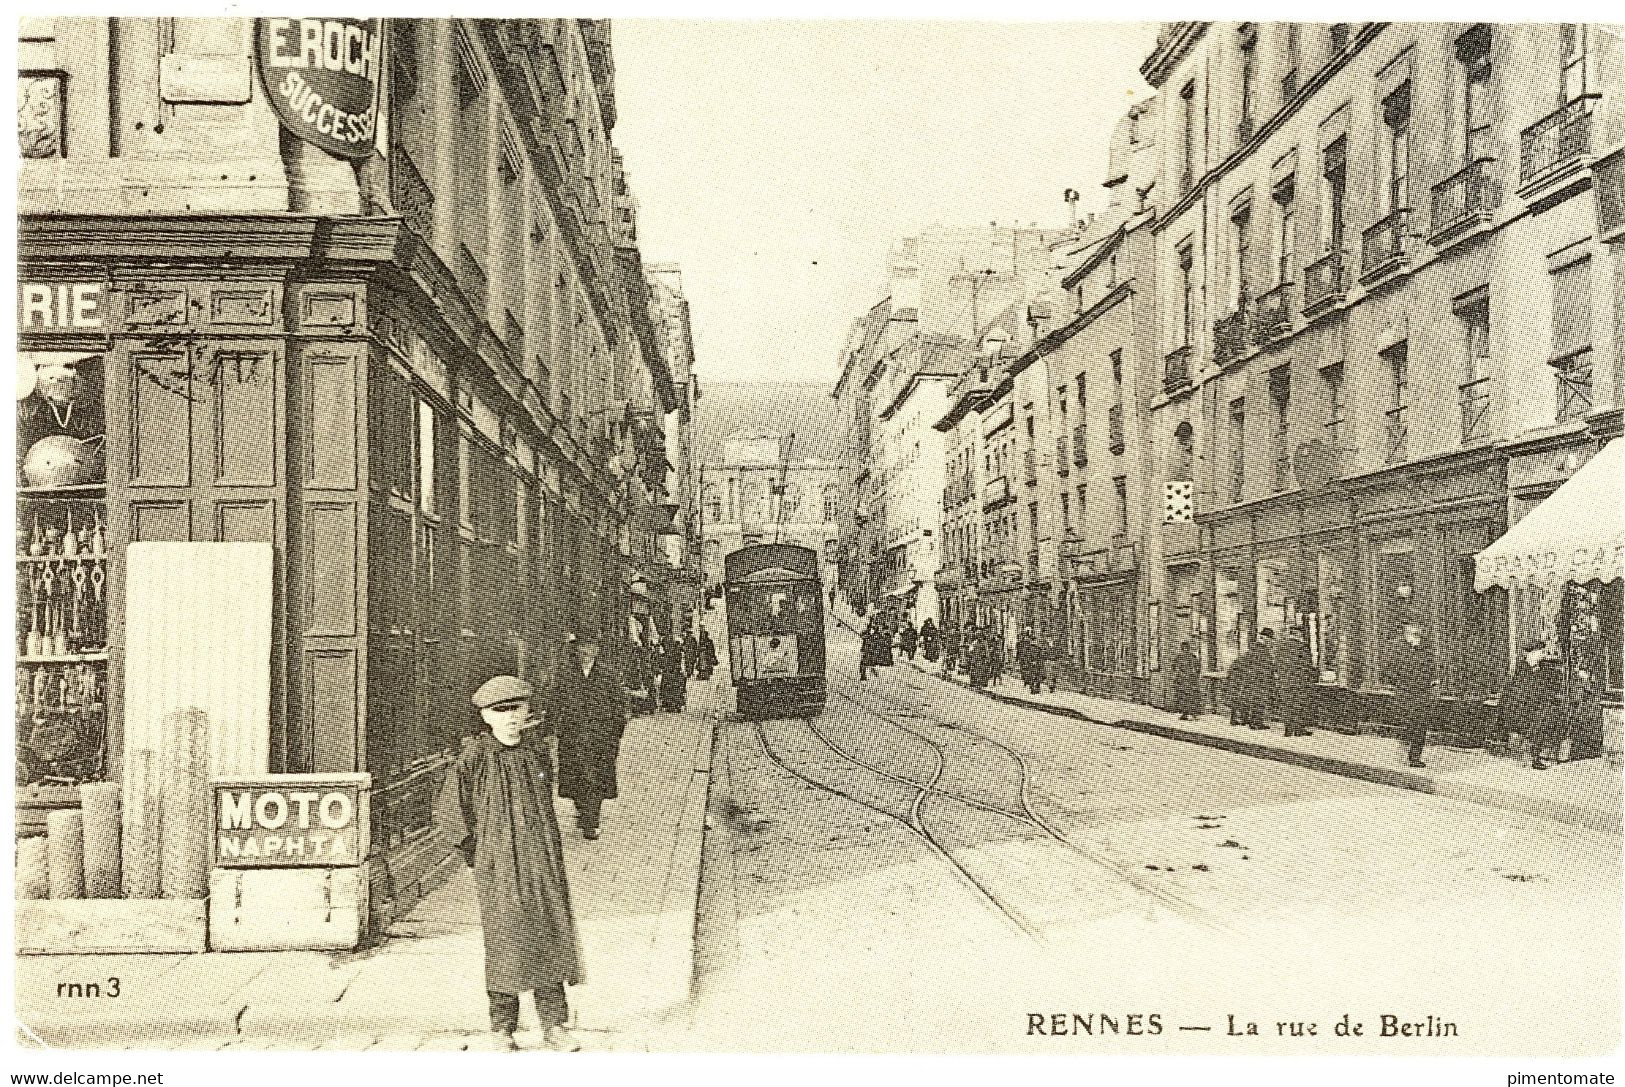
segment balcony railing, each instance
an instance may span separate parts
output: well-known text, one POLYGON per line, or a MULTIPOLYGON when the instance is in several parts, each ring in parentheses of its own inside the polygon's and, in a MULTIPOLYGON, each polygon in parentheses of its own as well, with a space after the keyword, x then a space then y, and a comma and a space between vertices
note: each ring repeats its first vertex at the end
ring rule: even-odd
POLYGON ((1586 351, 1553 364, 1557 374, 1557 408, 1556 417, 1558 421, 1582 417, 1592 410, 1594 402, 1594 382, 1590 351, 1586 351))
POLYGON ((422 238, 431 239, 433 235, 433 212, 435 201, 434 193, 403 146, 398 143, 391 148, 390 196, 395 209, 400 213, 406 225, 422 238))
POLYGON ((1385 414, 1386 418, 1385 437, 1385 463, 1392 464, 1404 461, 1407 457, 1408 427, 1406 418, 1407 408, 1404 404, 1388 410, 1385 414))
POLYGON ((1601 96, 1593 94, 1579 97, 1522 131, 1520 144, 1520 181, 1526 183, 1578 160, 1590 153, 1593 102, 1601 96))
POLYGON ((1250 306, 1244 302, 1237 310, 1214 322, 1213 329, 1214 342, 1213 355, 1215 364, 1222 366, 1246 354, 1248 349, 1248 330, 1250 306))
POLYGON ((1304 310, 1307 315, 1342 301, 1346 290, 1344 261, 1342 251, 1334 250, 1305 268, 1304 310))
POLYGON ((1461 438, 1464 443, 1482 436, 1486 427, 1490 402, 1490 378, 1482 377, 1459 385, 1458 396, 1461 425, 1461 438))
POLYGON ((1023 453, 1025 483, 1030 486, 1036 485, 1038 478, 1036 449, 1027 449, 1023 453))
POLYGON ((1490 160, 1478 159, 1432 188, 1432 228, 1434 235, 1454 233, 1487 219, 1499 203, 1499 185, 1490 170, 1490 160))
POLYGON ((1008 477, 1000 476, 990 481, 984 490, 984 508, 990 508, 1011 501, 1013 497, 1008 477))
POLYGON ((1165 358, 1164 388, 1166 392, 1171 393, 1191 384, 1190 360, 1193 353, 1191 346, 1187 345, 1176 349, 1165 358))
POLYGON ((1401 208, 1393 211, 1363 232, 1362 239, 1362 277, 1374 277, 1403 265, 1405 258, 1405 241, 1404 232, 1409 210, 1401 208))
POLYGON ((1283 282, 1258 298, 1255 307, 1255 317, 1252 330, 1254 343, 1261 346, 1291 330, 1291 314, 1292 282, 1283 282))
POLYGON ((1082 468, 1088 465, 1087 447, 1087 426, 1083 422, 1075 425, 1073 433, 1072 463, 1077 467, 1082 468))
POLYGON ((1114 454, 1121 454, 1125 448, 1123 409, 1122 404, 1114 404, 1108 410, 1108 444, 1110 452, 1114 454))
POLYGON ((1272 481, 1274 490, 1278 492, 1286 489, 1289 485, 1291 470, 1291 462, 1286 433, 1282 431, 1272 436, 1272 481))

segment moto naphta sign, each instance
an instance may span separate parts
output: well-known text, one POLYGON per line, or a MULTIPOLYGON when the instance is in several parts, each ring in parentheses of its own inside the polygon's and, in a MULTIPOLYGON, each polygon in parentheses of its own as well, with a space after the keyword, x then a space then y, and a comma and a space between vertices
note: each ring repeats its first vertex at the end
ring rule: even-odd
POLYGON ((365 826, 365 786, 356 775, 272 775, 259 780, 215 781, 213 790, 214 860, 215 867, 337 867, 357 865, 363 859, 361 827, 365 826))
POLYGON ((261 78, 281 123, 297 137, 333 155, 356 159, 367 158, 374 151, 382 54, 382 20, 374 18, 293 19, 263 18, 256 20, 255 45, 261 78))

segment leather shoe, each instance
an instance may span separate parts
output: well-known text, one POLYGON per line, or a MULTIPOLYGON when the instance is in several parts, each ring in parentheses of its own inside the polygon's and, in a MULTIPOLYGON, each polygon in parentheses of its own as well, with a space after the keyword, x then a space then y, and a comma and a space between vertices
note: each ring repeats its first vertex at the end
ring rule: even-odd
POLYGON ((517 1051, 519 1048, 512 1033, 499 1031, 493 1031, 472 1040, 469 1047, 471 1051, 486 1052, 506 1052, 517 1051))
POLYGON ((588 840, 597 840, 600 836, 600 830, 596 827, 591 828, 583 828, 582 833, 584 838, 588 840))
POLYGON ((563 1026, 551 1026, 544 1029, 543 1040, 546 1047, 552 1050, 560 1052, 578 1052, 582 1048, 580 1042, 573 1033, 563 1026))
POLYGON ((1426 764, 1422 761, 1418 759, 1409 760, 1408 765, 1414 768, 1426 768, 1426 764))

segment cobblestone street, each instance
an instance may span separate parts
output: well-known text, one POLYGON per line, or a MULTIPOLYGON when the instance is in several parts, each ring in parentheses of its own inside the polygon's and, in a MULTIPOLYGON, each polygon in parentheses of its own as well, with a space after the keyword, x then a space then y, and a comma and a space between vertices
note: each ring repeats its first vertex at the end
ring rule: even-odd
POLYGON ((1057 1051, 1348 1052, 1394 1046, 1394 1039, 1323 1037, 1345 1011, 1379 1034, 1382 1016, 1457 1023, 1458 1038, 1429 1039, 1433 1051, 1506 1051, 1577 1046, 1617 1013, 1618 839, 1589 830, 999 704, 899 664, 857 684, 855 638, 832 632, 831 700, 815 721, 719 722, 702 903, 696 1043, 735 1048, 1057 1051), (1159 1036, 1028 1037, 1028 1014, 1053 1012, 1162 1013, 1159 1036), (1037 940, 1018 932, 906 823, 910 798, 933 774, 933 749, 944 764, 919 813, 957 859, 1037 929, 1037 940), (1031 809, 1066 839, 1068 848, 943 792, 1002 809, 1019 802, 1018 763, 1003 747, 1023 760, 1031 809), (1276 1022, 1307 1020, 1321 1024, 1316 1038, 1279 1038, 1276 1022), (1259 1037, 1229 1037, 1230 1016, 1263 1024, 1259 1037))

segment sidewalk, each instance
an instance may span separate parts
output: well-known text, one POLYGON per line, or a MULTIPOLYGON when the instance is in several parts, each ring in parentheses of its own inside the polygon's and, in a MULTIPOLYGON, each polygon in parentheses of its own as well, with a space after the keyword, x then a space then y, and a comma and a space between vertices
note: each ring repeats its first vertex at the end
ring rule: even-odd
MULTIPOLYGON (((457 1049, 488 1029, 481 935, 472 876, 457 862, 449 879, 393 925, 379 946, 349 953, 291 952, 15 957, 15 1007, 19 1041, 30 1031, 47 1045, 65 1047, 361 1049, 457 1049), (119 977, 118 998, 58 998, 58 982, 106 981, 119 977)), ((693 976, 693 942, 711 742, 711 708, 725 692, 717 682, 691 685, 690 712, 639 717, 628 725, 620 760, 620 798, 606 804, 602 839, 586 843, 575 829, 570 803, 558 801, 573 902, 582 940, 587 982, 569 993, 577 1029, 589 1050, 644 1050, 662 1030, 682 1024, 693 976)), ((527 998, 522 1006, 521 1045, 535 1013, 527 998)))
MULTIPOLYGON (((1143 704, 1099 698, 1068 690, 1030 695, 1017 678, 1007 675, 998 688, 982 692, 997 702, 1041 709, 1060 715, 1368 781, 1474 803, 1616 834, 1621 832, 1621 774, 1600 758, 1562 764, 1538 773, 1526 764, 1479 750, 1430 745, 1425 752, 1426 770, 1407 767, 1404 746, 1397 739, 1373 734, 1350 735, 1323 729, 1308 737, 1285 737, 1276 724, 1267 732, 1233 726, 1225 716, 1207 713, 1192 721, 1180 721, 1177 714, 1143 704)), ((898 663, 970 689, 962 677, 943 677, 940 666, 897 658, 898 663)), ((832 612, 840 623, 856 631, 861 620, 839 605, 832 612)))

